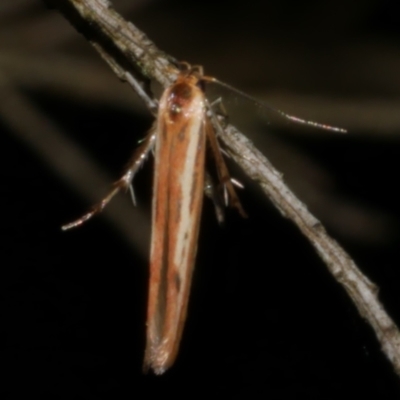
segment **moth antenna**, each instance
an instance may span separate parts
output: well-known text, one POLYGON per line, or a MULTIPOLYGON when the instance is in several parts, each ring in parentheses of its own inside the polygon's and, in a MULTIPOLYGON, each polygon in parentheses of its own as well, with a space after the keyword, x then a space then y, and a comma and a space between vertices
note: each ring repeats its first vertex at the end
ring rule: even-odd
POLYGON ((321 129, 335 132, 340 133, 347 133, 347 130, 342 128, 320 123, 310 120, 303 119, 293 115, 287 113, 279 109, 273 107, 265 103, 260 101, 244 92, 230 85, 215 78, 211 77, 204 77, 205 80, 216 83, 252 101, 260 106, 280 115, 284 118, 291 121, 296 123, 310 126, 321 129))

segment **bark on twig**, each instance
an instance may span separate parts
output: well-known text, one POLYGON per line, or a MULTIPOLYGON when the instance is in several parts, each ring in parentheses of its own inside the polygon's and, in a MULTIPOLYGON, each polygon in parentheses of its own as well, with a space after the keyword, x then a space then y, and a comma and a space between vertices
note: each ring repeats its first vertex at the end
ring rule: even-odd
MULTIPOLYGON (((362 274, 348 254, 343 250, 339 244, 328 235, 321 224, 295 196, 285 184, 280 173, 276 171, 266 158, 235 128, 229 125, 221 135, 221 140, 226 144, 235 160, 251 178, 257 181, 267 196, 286 218, 291 219, 308 239, 327 266, 332 275, 345 289, 357 307, 360 313, 372 326, 384 352, 392 363, 397 374, 400 375, 400 334, 398 328, 386 312, 378 299, 377 288, 367 277, 362 274)), ((113 9, 107 0, 44 0, 48 4, 57 7, 87 38, 122 80, 126 80, 127 74, 140 70, 141 75, 158 82, 165 87, 172 83, 177 72, 173 59, 157 49, 151 41, 131 23, 126 21, 113 9)))

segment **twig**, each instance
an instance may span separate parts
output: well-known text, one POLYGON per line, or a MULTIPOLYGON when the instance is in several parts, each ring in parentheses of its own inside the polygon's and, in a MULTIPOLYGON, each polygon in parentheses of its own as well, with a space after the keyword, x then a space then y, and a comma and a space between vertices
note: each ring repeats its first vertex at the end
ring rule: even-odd
MULTIPOLYGON (((226 144, 235 160, 251 178, 258 182, 266 194, 285 217, 291 219, 309 240, 325 263, 333 276, 345 289, 357 307, 361 315, 370 323, 385 353, 393 365, 396 372, 400 376, 400 334, 398 328, 387 314, 377 297, 377 287, 362 274, 348 254, 326 232, 321 224, 293 194, 283 181, 280 173, 276 171, 266 158, 256 149, 248 139, 229 124, 221 135, 222 141, 226 144)), ((126 21, 112 9, 109 2, 104 0, 44 0, 48 4, 56 6, 89 40, 107 61, 121 79, 126 80, 126 73, 139 69, 143 75, 158 82, 165 87, 173 81, 177 71, 173 63, 174 59, 159 51, 149 39, 132 24, 126 21)))

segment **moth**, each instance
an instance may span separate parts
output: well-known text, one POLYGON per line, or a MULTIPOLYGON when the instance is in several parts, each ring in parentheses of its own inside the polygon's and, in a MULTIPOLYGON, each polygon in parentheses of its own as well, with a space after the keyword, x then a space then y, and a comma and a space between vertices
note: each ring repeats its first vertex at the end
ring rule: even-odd
MULTIPOLYGON (((150 151, 154 148, 155 168, 153 187, 151 244, 150 255, 150 270, 147 313, 146 347, 143 366, 145 371, 152 370, 156 374, 162 374, 173 364, 176 359, 187 313, 188 302, 197 247, 205 177, 206 148, 208 144, 215 162, 216 170, 224 196, 225 202, 236 208, 242 216, 246 216, 237 195, 219 146, 216 133, 216 126, 218 119, 206 99, 204 89, 206 81, 220 82, 214 78, 204 77, 201 67, 194 67, 184 64, 184 68, 179 74, 175 82, 165 89, 159 102, 157 118, 147 137, 135 152, 123 176, 114 184, 112 189, 102 201, 93 207, 91 211, 72 223, 62 226, 63 231, 78 226, 102 210, 120 189, 132 190, 132 179, 150 151)), ((295 121, 333 130, 341 129, 303 120, 275 110, 287 118, 295 121)), ((223 85, 235 90, 228 85, 223 85)))

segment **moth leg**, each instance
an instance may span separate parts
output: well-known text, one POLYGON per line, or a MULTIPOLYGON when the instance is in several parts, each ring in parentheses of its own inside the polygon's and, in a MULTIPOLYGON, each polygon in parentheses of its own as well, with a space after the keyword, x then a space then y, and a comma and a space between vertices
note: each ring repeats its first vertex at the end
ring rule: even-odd
POLYGON ((213 101, 209 106, 212 110, 211 112, 210 110, 210 115, 215 114, 222 117, 223 119, 223 125, 226 126, 228 122, 228 118, 229 116, 225 107, 223 101, 222 97, 219 97, 213 101), (217 107, 217 111, 213 111, 215 107, 217 107))
POLYGON ((206 170, 205 175, 204 189, 205 195, 211 199, 214 205, 217 220, 220 225, 224 222, 224 217, 225 219, 223 204, 222 204, 220 196, 217 190, 217 185, 216 185, 214 180, 208 172, 206 170))
POLYGON ((149 97, 148 93, 150 90, 149 85, 146 85, 147 88, 145 90, 142 86, 134 77, 131 73, 125 72, 124 75, 124 79, 128 82, 150 110, 155 116, 158 108, 158 105, 156 101, 149 97))
POLYGON ((128 164, 124 173, 120 179, 114 183, 109 193, 98 203, 92 207, 91 211, 90 211, 78 219, 70 223, 63 225, 61 229, 65 231, 66 230, 79 226, 88 220, 96 214, 100 213, 117 193, 122 189, 130 190, 134 200, 133 191, 131 188, 132 181, 135 174, 143 163, 151 149, 154 147, 156 136, 156 131, 155 126, 153 126, 141 145, 137 148, 128 164))
MULTIPOLYGON (((248 217, 242 206, 234 188, 231 180, 229 172, 222 155, 217 139, 214 128, 209 119, 207 117, 206 122, 206 131, 207 135, 214 158, 215 159, 218 176, 223 187, 224 193, 224 199, 226 204, 231 203, 233 207, 235 207, 243 217, 248 217)), ((218 124, 218 121, 215 117, 214 123, 218 124)), ((218 125, 217 125, 221 130, 222 128, 218 125)))

